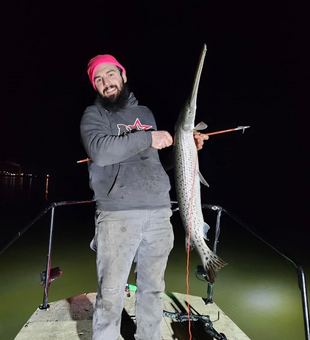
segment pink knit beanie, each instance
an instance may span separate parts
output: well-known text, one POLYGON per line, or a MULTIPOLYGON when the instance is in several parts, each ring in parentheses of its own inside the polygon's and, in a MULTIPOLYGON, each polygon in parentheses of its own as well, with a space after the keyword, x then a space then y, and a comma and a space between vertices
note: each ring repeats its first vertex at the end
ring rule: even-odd
POLYGON ((113 56, 107 54, 105 55, 98 55, 90 60, 88 64, 87 71, 89 78, 95 90, 96 90, 96 88, 94 80, 94 76, 96 68, 101 64, 104 63, 114 64, 122 69, 124 74, 126 74, 126 70, 125 69, 113 56))

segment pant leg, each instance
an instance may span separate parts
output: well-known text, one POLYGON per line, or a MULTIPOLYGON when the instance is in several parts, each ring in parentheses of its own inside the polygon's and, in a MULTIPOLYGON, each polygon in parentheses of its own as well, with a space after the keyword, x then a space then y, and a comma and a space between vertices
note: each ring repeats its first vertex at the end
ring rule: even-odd
POLYGON ((163 315, 163 304, 161 296, 165 289, 164 276, 165 271, 169 254, 173 246, 174 239, 172 226, 170 222, 171 211, 169 208, 160 210, 148 211, 148 215, 143 226, 143 238, 140 244, 135 258, 136 266, 136 282, 137 286, 136 299, 136 312, 137 332, 135 336, 136 340, 161 340, 161 334, 160 325, 163 315))
POLYGON ((97 262, 98 289, 93 319, 93 340, 119 340, 121 317, 123 306, 124 290, 135 254, 142 237, 141 224, 135 215, 130 212, 102 212, 96 212, 96 233, 95 237, 96 241, 97 257, 96 264, 97 262))

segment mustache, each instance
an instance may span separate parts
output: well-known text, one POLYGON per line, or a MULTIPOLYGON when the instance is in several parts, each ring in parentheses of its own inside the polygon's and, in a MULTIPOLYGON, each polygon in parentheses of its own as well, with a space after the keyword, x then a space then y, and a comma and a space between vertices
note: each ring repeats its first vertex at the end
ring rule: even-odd
POLYGON ((105 93, 110 90, 115 88, 119 90, 119 87, 116 85, 112 85, 108 87, 104 90, 104 94, 105 93))

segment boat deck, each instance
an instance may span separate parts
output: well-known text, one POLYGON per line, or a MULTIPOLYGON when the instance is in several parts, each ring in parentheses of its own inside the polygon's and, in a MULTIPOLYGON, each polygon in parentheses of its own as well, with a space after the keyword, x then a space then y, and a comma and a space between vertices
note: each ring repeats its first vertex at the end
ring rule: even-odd
MULTIPOLYGON (((92 316, 96 293, 90 293, 50 303, 50 308, 46 311, 36 310, 15 338, 15 340, 35 340, 39 339, 52 340, 90 340, 92 335, 92 316)), ((224 333, 228 340, 249 340, 249 338, 215 303, 206 305, 201 297, 189 295, 189 301, 192 314, 201 315, 209 315, 213 324, 213 328, 219 333, 224 333)), ((130 296, 125 292, 124 306, 121 331, 123 339, 128 340, 134 340, 135 324, 132 317, 135 313, 135 293, 130 291, 130 296)), ((189 339, 188 330, 188 322, 178 322, 168 317, 163 317, 161 326, 163 340, 185 340, 189 339)), ((187 312, 187 298, 185 294, 165 292, 162 296, 164 303, 164 310, 170 312, 187 312)), ((191 331, 193 340, 211 340, 214 338, 206 333, 204 324, 200 321, 191 321, 192 326, 191 331)))

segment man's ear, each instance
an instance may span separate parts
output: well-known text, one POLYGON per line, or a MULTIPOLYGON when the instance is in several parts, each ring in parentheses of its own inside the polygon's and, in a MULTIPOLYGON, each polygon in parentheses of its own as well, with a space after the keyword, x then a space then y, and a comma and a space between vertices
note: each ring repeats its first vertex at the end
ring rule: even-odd
POLYGON ((123 79, 124 83, 127 83, 127 79, 126 74, 122 73, 122 75, 121 75, 123 79))

